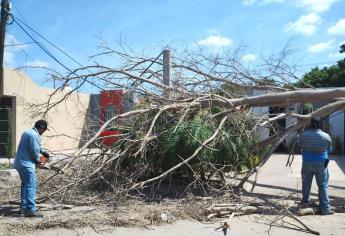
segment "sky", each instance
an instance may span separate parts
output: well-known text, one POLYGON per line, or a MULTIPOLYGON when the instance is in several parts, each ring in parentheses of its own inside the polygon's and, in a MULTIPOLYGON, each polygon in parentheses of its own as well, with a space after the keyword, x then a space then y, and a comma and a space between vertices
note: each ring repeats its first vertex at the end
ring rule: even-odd
MULTIPOLYGON (((339 53, 339 45, 345 42, 345 0, 125 0, 100 0, 96 1, 86 0, 61 0, 57 1, 35 0, 12 0, 11 12, 16 19, 20 20, 26 24, 67 53, 83 65, 88 64, 90 56, 97 54, 102 39, 109 45, 117 48, 119 41, 124 41, 133 49, 154 56, 166 46, 179 50, 195 50, 200 47, 210 52, 218 52, 235 49, 242 44, 246 46, 240 59, 246 64, 252 64, 259 63, 261 57, 279 52, 288 44, 293 50, 292 58, 303 73, 316 66, 322 67, 335 64, 337 60, 344 58, 339 53)), ((34 43, 32 39, 14 22, 7 27, 5 54, 5 66, 12 68, 21 68, 26 73, 30 75, 35 82, 43 86, 49 87, 53 86, 51 82, 46 82, 48 76, 40 71, 23 67, 28 66, 47 66, 61 71, 64 69, 34 43)), ((51 54, 69 68, 79 67, 76 63, 72 61, 36 35, 36 40, 43 44, 51 54)), ((25 29, 32 35, 32 31, 25 29)))

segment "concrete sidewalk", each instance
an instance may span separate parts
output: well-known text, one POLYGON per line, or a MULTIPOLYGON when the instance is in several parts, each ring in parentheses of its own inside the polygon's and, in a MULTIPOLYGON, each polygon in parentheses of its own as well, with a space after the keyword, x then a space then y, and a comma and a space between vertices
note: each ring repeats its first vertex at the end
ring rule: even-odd
MULTIPOLYGON (((259 174, 257 184, 254 189, 253 193, 277 196, 285 196, 288 194, 296 193, 296 196, 301 197, 301 173, 302 159, 301 155, 296 155, 291 168, 285 166, 289 155, 283 154, 273 154, 262 168, 259 174)), ((329 185, 329 194, 331 199, 331 203, 338 205, 345 205, 345 196, 344 192, 345 188, 345 156, 330 156, 329 169, 330 176, 329 185)), ((316 200, 318 191, 316 182, 314 177, 312 188, 312 198, 316 200)), ((252 186, 250 183, 245 183, 245 189, 250 190, 252 186)), ((254 176, 249 179, 254 181, 254 176)))
MULTIPOLYGON (((0 158, 0 164, 3 165, 8 165, 9 163, 9 159, 7 158, 0 158)), ((10 161, 11 164, 13 164, 14 160, 14 158, 11 158, 10 161)))

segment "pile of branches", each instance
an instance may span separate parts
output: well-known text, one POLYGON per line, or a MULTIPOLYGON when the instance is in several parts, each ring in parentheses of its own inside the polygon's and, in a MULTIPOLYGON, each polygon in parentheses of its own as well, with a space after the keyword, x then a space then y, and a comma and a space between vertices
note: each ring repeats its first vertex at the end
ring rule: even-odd
POLYGON ((56 181, 54 185, 42 185, 50 187, 44 197, 59 196, 61 200, 76 192, 86 194, 88 189, 90 194, 106 192, 111 194, 110 199, 134 193, 144 193, 148 186, 167 186, 166 191, 172 186, 168 184, 178 180, 178 186, 183 186, 182 194, 187 187, 200 186, 205 195, 214 190, 218 191, 229 188, 227 178, 242 179, 236 183, 237 187, 242 187, 246 180, 262 166, 278 146, 290 135, 294 135, 308 125, 311 117, 325 117, 337 110, 343 109, 345 105, 345 88, 325 89, 298 89, 292 85, 299 79, 296 75, 296 67, 288 65, 286 61, 290 51, 286 47, 282 52, 264 59, 260 65, 253 67, 241 63, 242 49, 220 55, 206 55, 201 51, 193 54, 172 52, 171 63, 171 77, 170 84, 163 83, 163 75, 170 71, 163 71, 163 62, 162 53, 155 57, 137 56, 125 49, 117 51, 103 45, 101 53, 91 57, 93 64, 68 71, 63 75, 56 73, 53 78, 59 86, 46 103, 37 105, 34 110, 39 111, 49 119, 49 113, 54 107, 63 102, 85 85, 103 89, 122 89, 126 91, 127 101, 130 107, 129 111, 115 115, 104 123, 96 132, 90 132, 82 147, 73 154, 53 163, 54 171, 43 182, 56 181), (303 115, 298 112, 291 112, 290 107, 299 106, 309 102, 324 102, 325 106, 303 115), (102 144, 100 134, 105 130, 118 130, 117 141, 110 146, 102 144), (282 107, 286 111, 271 117, 266 113, 259 116, 252 110, 256 107, 282 107), (277 120, 291 118, 292 124, 286 128, 274 130, 277 120), (258 133, 260 129, 270 130, 270 136, 260 140, 258 133), (61 98, 56 95, 67 86, 74 88, 61 98), (264 91, 262 95, 252 96, 252 91, 264 91), (106 65, 108 61, 116 62, 116 65, 106 65))

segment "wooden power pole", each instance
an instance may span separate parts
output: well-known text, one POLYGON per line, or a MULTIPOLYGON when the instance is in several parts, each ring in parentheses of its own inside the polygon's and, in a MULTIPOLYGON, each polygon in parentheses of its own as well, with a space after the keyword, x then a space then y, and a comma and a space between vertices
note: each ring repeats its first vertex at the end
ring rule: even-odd
MULTIPOLYGON (((169 87, 170 86, 171 68, 171 52, 169 49, 165 49, 163 52, 163 83, 164 85, 169 87)), ((164 92, 164 96, 167 98, 171 97, 169 95, 170 91, 166 90, 164 92)))
POLYGON ((2 0, 1 3, 1 12, 0 31, 0 96, 2 96, 4 92, 4 66, 3 68, 4 60, 4 49, 6 26, 9 13, 10 10, 9 5, 9 1, 7 0, 2 0))

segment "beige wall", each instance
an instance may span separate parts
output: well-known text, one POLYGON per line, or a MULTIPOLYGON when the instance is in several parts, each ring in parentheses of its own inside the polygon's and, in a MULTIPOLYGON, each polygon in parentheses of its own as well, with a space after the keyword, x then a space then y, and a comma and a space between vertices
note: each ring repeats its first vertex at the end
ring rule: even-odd
MULTIPOLYGON (((75 149, 78 147, 84 125, 85 115, 89 105, 90 97, 88 94, 74 93, 71 97, 48 112, 46 117, 38 116, 34 113, 38 111, 34 106, 34 104, 41 104, 47 102, 50 94, 51 94, 55 91, 52 89, 40 87, 27 76, 21 72, 5 69, 4 74, 4 96, 10 96, 15 97, 14 109, 15 123, 15 135, 16 147, 17 147, 22 133, 25 129, 32 128, 36 120, 44 118, 48 121, 48 127, 50 131, 45 132, 42 137, 42 145, 48 149, 54 151, 59 151, 71 149, 75 149)), ((59 92, 52 101, 56 101, 64 96, 68 91, 59 92)))

